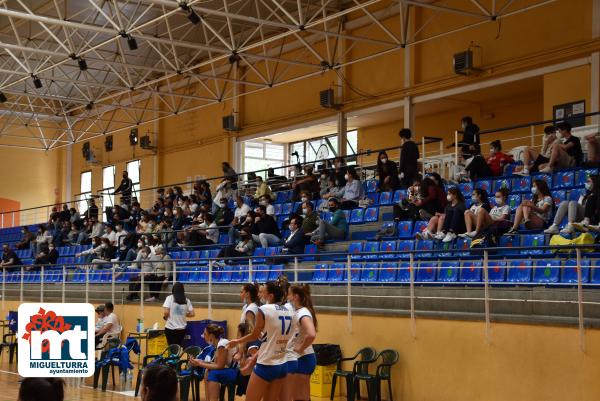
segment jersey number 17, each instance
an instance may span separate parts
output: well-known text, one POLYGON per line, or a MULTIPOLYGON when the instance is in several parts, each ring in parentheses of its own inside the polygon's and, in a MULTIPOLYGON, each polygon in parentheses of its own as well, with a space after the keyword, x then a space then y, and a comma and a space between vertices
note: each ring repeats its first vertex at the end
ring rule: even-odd
POLYGON ((292 318, 289 316, 279 316, 279 320, 281 320, 281 335, 285 335, 289 334, 291 327, 291 322, 292 318))

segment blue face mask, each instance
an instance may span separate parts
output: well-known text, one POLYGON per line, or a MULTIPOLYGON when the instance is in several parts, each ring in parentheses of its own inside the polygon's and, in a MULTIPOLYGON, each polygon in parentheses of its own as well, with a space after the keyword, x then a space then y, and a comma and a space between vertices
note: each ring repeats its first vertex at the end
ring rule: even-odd
POLYGON ((537 187, 532 187, 531 189, 531 193, 534 195, 535 195, 539 192, 538 191, 537 187))
POLYGON ((593 184, 588 182, 586 182, 585 185, 585 189, 589 191, 591 191, 593 187, 593 184))

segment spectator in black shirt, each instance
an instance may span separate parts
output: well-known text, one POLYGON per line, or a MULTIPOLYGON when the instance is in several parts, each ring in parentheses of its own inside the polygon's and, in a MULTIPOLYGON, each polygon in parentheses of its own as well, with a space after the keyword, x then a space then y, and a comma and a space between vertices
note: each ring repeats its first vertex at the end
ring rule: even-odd
POLYGON ((411 139, 412 135, 410 129, 404 128, 400 130, 399 135, 401 139, 400 161, 398 170, 400 174, 400 188, 407 189, 412 185, 418 173, 418 159, 420 158, 418 147, 411 139))
POLYGON ((472 118, 468 116, 462 117, 461 123, 463 135, 463 138, 459 145, 467 145, 480 144, 480 137, 479 133, 480 129, 477 125, 473 123, 472 118))
POLYGON ((302 177, 297 177, 297 178, 292 185, 295 200, 298 200, 301 192, 304 191, 311 193, 313 199, 318 199, 320 191, 320 187, 318 179, 318 176, 313 174, 313 166, 307 164, 304 168, 305 175, 302 177))
POLYGON ((114 194, 121 194, 121 203, 126 205, 130 205, 133 187, 133 182, 128 176, 128 172, 123 170, 122 176, 123 178, 118 188, 114 192, 114 194))
POLYGON ((266 207, 263 205, 259 205, 255 210, 256 213, 255 222, 253 229, 253 240, 258 243, 264 248, 271 246, 278 246, 281 242, 281 234, 274 218, 266 213, 266 207))
POLYGON ((59 219, 62 221, 70 221, 71 214, 70 212, 67 204, 63 204, 63 206, 62 210, 59 215, 59 219))
POLYGON ((98 218, 98 207, 95 203, 95 201, 93 198, 89 200, 88 210, 84 213, 84 218, 89 219, 93 218, 93 219, 97 220, 98 218))
POLYGON ((486 161, 480 153, 479 148, 479 144, 474 146, 475 151, 471 151, 464 147, 463 151, 463 155, 465 165, 465 169, 468 173, 471 181, 492 177, 493 173, 486 161))
POLYGON ((567 122, 562 122, 557 125, 558 132, 556 136, 558 141, 553 147, 549 163, 540 167, 540 172, 545 173, 552 173, 554 169, 570 168, 580 166, 583 160, 583 154, 580 140, 578 137, 571 135, 571 125, 567 122))
POLYGON ((26 267, 27 271, 35 270, 39 270, 39 265, 55 265, 59 257, 59 253, 53 244, 51 244, 47 247, 44 247, 41 251, 37 256, 34 262, 34 265, 26 267))
POLYGON ((390 160, 386 152, 384 151, 379 152, 377 166, 379 181, 379 191, 384 192, 390 191, 394 191, 399 188, 400 184, 398 176, 398 171, 396 163, 390 160))
POLYGON ((2 263, 1 261, 0 266, 7 271, 11 271, 18 270, 18 266, 22 265, 21 261, 14 251, 10 248, 8 244, 4 244, 3 246, 2 263))
POLYGON ((273 168, 268 168, 267 173, 267 183, 273 191, 279 191, 284 190, 288 188, 287 180, 286 176, 276 175, 273 168))
POLYGON ((22 237, 20 242, 16 244, 16 249, 29 249, 33 240, 35 240, 35 234, 29 231, 28 227, 26 226, 25 225, 21 231, 23 236, 22 237))
POLYGON ((333 168, 330 175, 334 178, 334 182, 337 182, 339 187, 343 187, 346 185, 346 181, 345 176, 347 172, 347 167, 345 161, 343 157, 336 157, 333 162, 333 168))
POLYGON ((304 253, 304 250, 307 240, 305 233, 302 228, 302 218, 298 217, 294 217, 290 220, 289 225, 290 233, 288 237, 284 240, 283 245, 282 253, 287 255, 302 254, 304 253))

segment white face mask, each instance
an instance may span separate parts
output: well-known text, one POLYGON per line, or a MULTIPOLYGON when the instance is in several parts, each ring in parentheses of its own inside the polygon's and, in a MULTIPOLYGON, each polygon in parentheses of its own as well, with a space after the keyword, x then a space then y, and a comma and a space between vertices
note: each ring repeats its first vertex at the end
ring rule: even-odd
POLYGON ((238 206, 238 202, 236 201, 234 201, 233 205, 236 209, 238 206))
POLYGON ((267 304, 267 300, 263 298, 260 298, 261 305, 262 304, 267 304))
POLYGON ((556 138, 560 140, 561 138, 562 140, 563 136, 561 132, 560 131, 556 131, 556 138))
POLYGON ((168 216, 168 212, 165 211, 164 214, 164 216, 168 216))
POLYGON ((144 247, 143 246, 144 244, 142 242, 138 242, 137 244, 138 248, 144 247))
POLYGON ((538 193, 538 188, 534 186, 534 187, 531 188, 531 192, 534 196, 535 195, 538 193))
POLYGON ((448 194, 446 197, 448 202, 451 202, 453 198, 452 199, 452 195, 448 194))
POLYGON ((474 203, 478 203, 478 200, 476 196, 472 196, 471 199, 474 203))
POLYGON ((265 206, 269 203, 265 200, 261 200, 260 202, 259 200, 259 204, 265 206))
POLYGON ((349 175, 347 174, 344 176, 345 180, 348 180, 349 179, 349 175))
POLYGON ((495 200, 496 200, 496 204, 500 206, 502 206, 504 203, 504 199, 501 197, 496 197, 495 200))
POLYGON ((387 163, 388 159, 387 158, 384 158, 380 159, 382 163, 385 163, 383 164, 387 163))
POLYGON ((308 209, 304 208, 302 210, 302 214, 305 215, 308 213, 308 209))
POLYGON ((585 189, 589 191, 591 191, 593 188, 593 183, 587 182, 585 184, 585 189))
POLYGON ((302 197, 301 200, 303 202, 307 202, 308 200, 308 198, 306 197, 302 197))
POLYGON ((106 244, 102 244, 101 247, 105 249, 109 246, 106 244))

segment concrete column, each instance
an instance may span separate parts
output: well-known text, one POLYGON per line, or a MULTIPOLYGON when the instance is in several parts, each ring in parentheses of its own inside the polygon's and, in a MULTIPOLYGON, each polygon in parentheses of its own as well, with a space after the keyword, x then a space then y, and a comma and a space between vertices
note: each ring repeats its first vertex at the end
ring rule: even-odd
MULTIPOLYGON (((600 52, 594 52, 591 57, 591 97, 590 112, 600 111, 600 52)), ((600 0, 593 0, 592 19, 592 38, 600 38, 600 0)), ((600 124, 600 116, 595 116, 591 120, 592 124, 600 124)))
POLYGON ((72 157, 73 157, 72 153, 73 144, 71 144, 66 147, 65 158, 66 156, 65 171, 65 200, 68 201, 72 200, 72 157))
POLYGON ((341 156, 346 156, 347 154, 346 150, 347 146, 346 147, 347 139, 347 118, 346 113, 340 111, 337 114, 337 122, 338 144, 338 150, 339 148, 338 154, 341 156))

